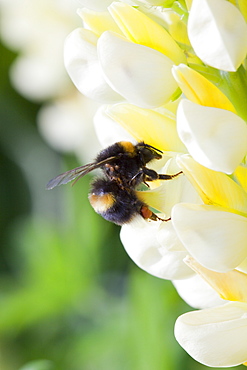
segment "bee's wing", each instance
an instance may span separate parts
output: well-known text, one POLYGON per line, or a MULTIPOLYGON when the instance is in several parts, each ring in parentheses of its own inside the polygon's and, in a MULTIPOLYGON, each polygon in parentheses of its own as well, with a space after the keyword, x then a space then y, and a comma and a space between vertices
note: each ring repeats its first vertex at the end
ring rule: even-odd
POLYGON ((50 180, 46 186, 47 191, 48 190, 53 189, 53 188, 63 184, 66 184, 71 181, 76 179, 76 181, 90 172, 95 169, 99 167, 116 159, 118 157, 114 156, 116 157, 111 157, 104 160, 100 162, 96 162, 90 163, 86 165, 78 167, 63 173, 50 180))
POLYGON ((50 180, 46 186, 47 191, 48 190, 53 189, 53 188, 63 184, 66 184, 71 181, 75 179, 79 176, 83 176, 85 175, 94 169, 96 164, 95 163, 91 163, 84 166, 81 166, 68 171, 61 174, 50 180))

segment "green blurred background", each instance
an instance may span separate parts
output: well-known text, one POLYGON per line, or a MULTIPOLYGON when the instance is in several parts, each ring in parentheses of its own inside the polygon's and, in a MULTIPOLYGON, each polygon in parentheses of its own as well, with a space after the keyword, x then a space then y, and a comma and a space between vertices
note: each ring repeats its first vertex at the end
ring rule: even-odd
POLYGON ((173 333, 174 322, 179 315, 192 309, 181 300, 170 282, 153 277, 142 271, 129 259, 119 240, 119 228, 105 221, 92 210, 87 199, 90 176, 86 177, 74 187, 61 187, 49 192, 45 190, 45 185, 49 179, 61 172, 82 164, 72 155, 63 155, 52 150, 40 136, 36 123, 36 116, 40 106, 23 98, 14 90, 9 81, 8 70, 16 55, 1 44, 0 135, 0 270, 0 370, 148 370, 207 369, 188 356, 175 340, 173 333))

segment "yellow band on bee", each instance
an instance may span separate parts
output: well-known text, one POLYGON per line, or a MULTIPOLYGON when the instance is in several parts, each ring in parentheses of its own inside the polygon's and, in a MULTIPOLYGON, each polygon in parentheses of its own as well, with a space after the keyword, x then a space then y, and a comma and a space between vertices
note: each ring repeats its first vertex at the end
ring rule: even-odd
POLYGON ((127 152, 132 154, 132 153, 134 154, 136 150, 136 147, 130 142, 125 141, 121 141, 120 144, 124 149, 127 152))
POLYGON ((90 203, 96 212, 101 214, 105 212, 112 207, 115 201, 115 199, 112 193, 106 193, 101 195, 97 195, 93 193, 88 196, 90 203))

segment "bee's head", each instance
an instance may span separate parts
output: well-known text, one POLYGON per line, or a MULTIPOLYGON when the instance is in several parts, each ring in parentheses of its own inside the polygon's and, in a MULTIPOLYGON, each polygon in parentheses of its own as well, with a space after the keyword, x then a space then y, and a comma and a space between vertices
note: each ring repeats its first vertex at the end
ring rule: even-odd
POLYGON ((161 159, 162 157, 161 152, 162 154, 162 151, 151 146, 142 142, 136 145, 137 151, 138 149, 140 153, 145 164, 153 160, 154 159, 161 159))

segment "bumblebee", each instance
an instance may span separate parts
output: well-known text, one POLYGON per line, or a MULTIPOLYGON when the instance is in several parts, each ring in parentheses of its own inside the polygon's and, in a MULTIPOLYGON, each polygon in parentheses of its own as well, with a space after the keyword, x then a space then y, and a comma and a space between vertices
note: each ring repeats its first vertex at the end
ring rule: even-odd
POLYGON ((138 198, 137 188, 142 182, 148 186, 147 182, 158 180, 169 180, 179 175, 182 171, 173 175, 163 174, 159 174, 155 171, 145 166, 154 159, 158 160, 162 158, 162 151, 154 147, 143 142, 140 142, 135 145, 130 142, 121 141, 116 143, 101 151, 97 156, 94 162, 73 169, 61 174, 49 181, 46 188, 51 189, 62 184, 66 184, 71 181, 77 182, 79 179, 95 169, 100 168, 104 176, 93 181, 89 195, 89 200, 94 210, 104 218, 118 225, 122 225, 129 222, 138 214, 145 219, 168 221, 169 219, 164 220, 160 218, 149 209, 148 205, 138 198))

